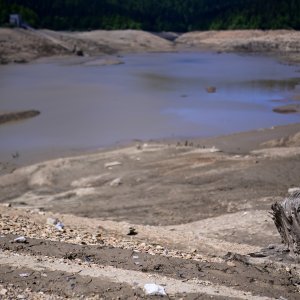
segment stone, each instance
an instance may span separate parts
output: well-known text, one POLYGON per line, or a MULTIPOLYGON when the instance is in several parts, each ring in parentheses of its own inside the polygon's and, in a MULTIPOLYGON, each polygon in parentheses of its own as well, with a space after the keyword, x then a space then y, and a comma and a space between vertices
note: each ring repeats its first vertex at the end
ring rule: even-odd
POLYGON ((210 86, 206 88, 206 91, 209 93, 216 93, 216 87, 212 86, 210 86))
POLYGON ((103 166, 105 166, 105 168, 110 168, 122 165, 122 163, 117 161, 115 161, 113 162, 107 163, 103 166))
POLYGON ((8 290, 4 288, 0 290, 0 294, 1 296, 5 296, 7 294, 8 290))
POLYGON ((110 186, 113 187, 114 187, 118 186, 122 184, 122 182, 121 178, 118 178, 114 179, 114 180, 110 182, 110 186))

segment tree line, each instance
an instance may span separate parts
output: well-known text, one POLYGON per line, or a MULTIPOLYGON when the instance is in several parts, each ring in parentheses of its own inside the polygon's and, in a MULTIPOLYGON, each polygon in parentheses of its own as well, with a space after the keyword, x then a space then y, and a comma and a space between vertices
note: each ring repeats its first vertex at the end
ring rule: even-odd
POLYGON ((183 32, 197 30, 246 29, 300 29, 300 0, 294 0, 41 0, 0 0, 0 24, 7 24, 10 13, 20 13, 26 22, 34 27, 58 30, 81 30, 104 29, 140 29, 150 31, 170 31, 183 32))

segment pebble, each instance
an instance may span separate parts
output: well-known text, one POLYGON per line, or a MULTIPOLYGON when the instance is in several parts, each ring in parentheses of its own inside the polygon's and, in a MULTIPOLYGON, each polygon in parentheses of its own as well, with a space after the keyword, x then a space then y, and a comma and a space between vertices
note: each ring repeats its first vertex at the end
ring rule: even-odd
POLYGON ((0 290, 0 294, 1 296, 5 296, 7 294, 8 290, 4 288, 0 290))
POLYGON ((106 163, 105 166, 105 168, 112 168, 113 167, 122 165, 122 163, 117 161, 113 161, 115 162, 106 163))
POLYGON ((120 186, 122 183, 122 179, 121 178, 118 178, 114 179, 114 180, 110 182, 110 186, 113 187, 120 186))

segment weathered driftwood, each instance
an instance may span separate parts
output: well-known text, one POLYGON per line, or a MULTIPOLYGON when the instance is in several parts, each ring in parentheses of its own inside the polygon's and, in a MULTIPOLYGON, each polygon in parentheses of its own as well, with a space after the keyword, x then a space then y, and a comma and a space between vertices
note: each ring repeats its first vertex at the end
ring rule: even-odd
POLYGON ((294 191, 290 196, 286 198, 281 202, 277 202, 272 205, 272 213, 273 219, 282 239, 282 242, 286 245, 292 256, 300 257, 300 191, 294 191))

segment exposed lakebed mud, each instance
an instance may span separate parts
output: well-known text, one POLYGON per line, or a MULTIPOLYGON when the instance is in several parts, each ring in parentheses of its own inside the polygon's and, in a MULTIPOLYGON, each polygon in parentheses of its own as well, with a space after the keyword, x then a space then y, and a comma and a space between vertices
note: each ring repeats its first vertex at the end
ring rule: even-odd
MULTIPOLYGON (((21 168, 1 177, 1 202, 7 203, 0 208, 0 244, 1 252, 0 263, 17 278, 11 266, 34 277, 38 282, 35 286, 30 277, 21 279, 33 292, 55 293, 60 296, 80 294, 90 298, 94 294, 106 296, 106 290, 97 290, 98 279, 104 281, 103 286, 112 281, 110 292, 120 295, 124 289, 124 298, 147 296, 143 290, 144 284, 154 282, 164 284, 169 297, 192 299, 197 296, 248 299, 262 299, 281 296, 290 299, 298 299, 299 271, 293 261, 273 251, 261 251, 262 248, 274 249, 274 244, 280 244, 280 239, 268 212, 272 203, 283 198, 287 193, 288 188, 298 186, 300 169, 297 124, 283 127, 203 141, 140 143, 130 146, 69 158, 63 158, 21 168), (76 276, 59 291, 54 291, 38 273, 40 266, 49 278, 55 275, 63 281, 70 276, 76 276), (52 215, 65 223, 65 229, 59 231, 46 222, 52 215), (26 236, 27 242, 19 244, 12 242, 15 236, 26 236), (248 148, 237 154, 238 146, 242 146, 243 141, 248 148), (94 280, 89 289, 86 279, 90 277, 94 280), (261 143, 273 139, 259 148, 254 141, 261 143), (284 138, 287 144, 282 148, 284 138), (74 282, 77 288, 70 288, 74 282), (20 255, 17 260, 13 253, 20 255), (208 147, 213 142, 216 147, 208 147)), ((5 271, 2 279, 4 286, 15 279, 6 279, 5 271)), ((19 287, 25 287, 23 282, 19 287)))

